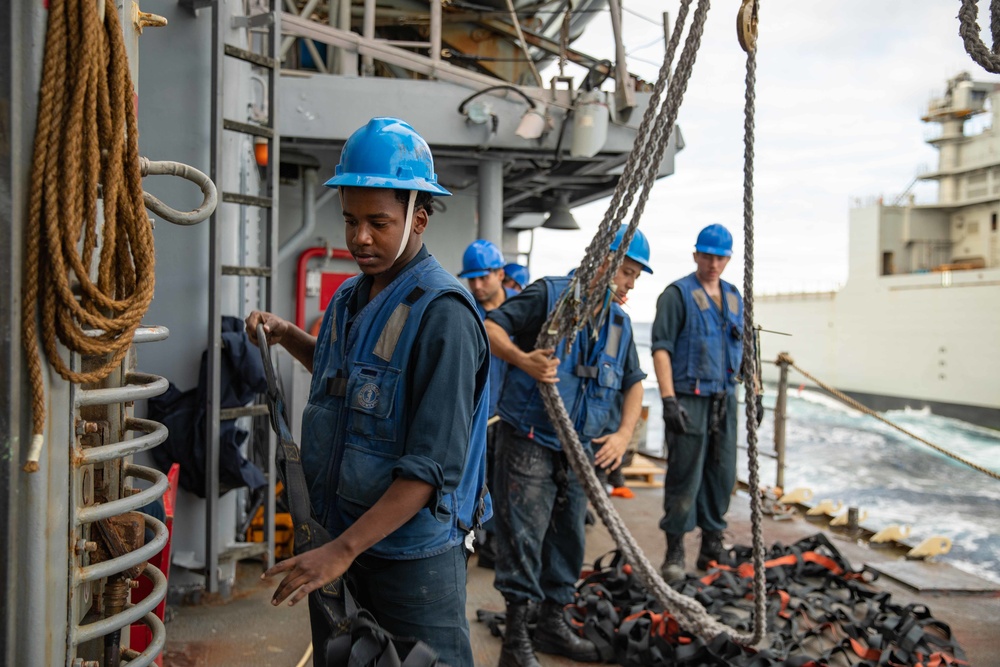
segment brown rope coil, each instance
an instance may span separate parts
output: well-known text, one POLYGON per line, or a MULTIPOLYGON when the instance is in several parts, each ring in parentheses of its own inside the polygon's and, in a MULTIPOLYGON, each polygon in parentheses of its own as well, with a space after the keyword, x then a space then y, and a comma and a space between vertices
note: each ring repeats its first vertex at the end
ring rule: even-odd
POLYGON ((33 438, 25 471, 37 471, 46 420, 46 400, 42 362, 38 344, 39 332, 50 366, 65 379, 78 385, 100 382, 119 366, 129 349, 135 332, 153 297, 155 262, 152 229, 144 207, 139 162, 134 95, 121 27, 115 7, 109 3, 102 23, 95 0, 51 0, 49 12, 31 178, 22 292, 23 302, 22 336, 32 393, 33 438), (57 339, 69 350, 89 357, 85 371, 76 371, 60 356, 57 339), (103 224, 98 228, 98 198, 103 201, 103 224))

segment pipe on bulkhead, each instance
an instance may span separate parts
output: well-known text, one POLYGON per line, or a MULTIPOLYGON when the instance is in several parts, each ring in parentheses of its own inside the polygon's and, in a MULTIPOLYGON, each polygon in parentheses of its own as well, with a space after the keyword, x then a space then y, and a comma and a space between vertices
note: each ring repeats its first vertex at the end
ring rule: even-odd
POLYGON ((280 245, 278 252, 278 261, 279 265, 292 256, 301 242, 312 233, 316 225, 316 191, 318 183, 318 170, 307 166, 303 169, 302 184, 302 225, 293 235, 280 245))
POLYGON ((478 171, 478 237, 491 242, 502 248, 503 238, 503 162, 497 159, 483 159, 479 162, 478 171))

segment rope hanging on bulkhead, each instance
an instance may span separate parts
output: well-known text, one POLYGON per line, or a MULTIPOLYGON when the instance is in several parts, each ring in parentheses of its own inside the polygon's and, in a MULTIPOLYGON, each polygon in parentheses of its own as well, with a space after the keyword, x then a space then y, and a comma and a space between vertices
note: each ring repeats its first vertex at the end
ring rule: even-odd
POLYGON ((22 337, 32 394, 32 440, 25 471, 37 471, 46 420, 45 380, 39 344, 39 329, 48 364, 64 379, 79 384, 99 382, 120 366, 153 296, 155 262, 152 229, 144 205, 139 162, 134 94, 122 31, 114 3, 107 3, 102 22, 95 0, 54 0, 50 1, 32 168, 22 285, 23 310, 22 337), (71 351, 88 357, 84 369, 75 369, 61 357, 57 341, 71 351), (98 228, 98 198, 103 202, 103 224, 98 228))
MULTIPOLYGON (((603 303, 609 277, 617 272, 637 227, 675 123, 696 57, 709 7, 709 0, 699 0, 685 44, 668 87, 667 82, 671 64, 682 34, 692 0, 681 0, 677 23, 668 43, 662 67, 630 153, 605 215, 566 291, 542 328, 536 344, 537 348, 556 348, 560 341, 566 341, 568 348, 596 310, 595 304, 603 303), (609 248, 638 191, 638 198, 625 234, 617 250, 608 261, 609 248), (662 106, 659 100, 666 87, 667 94, 662 106)), ((709 614, 699 602, 674 590, 666 584, 635 541, 598 481, 555 385, 539 383, 540 392, 547 412, 556 430, 569 463, 599 515, 645 588, 671 613, 685 629, 708 639, 725 632, 741 644, 756 644, 763 636, 764 615, 756 612, 753 635, 741 635, 709 614)))

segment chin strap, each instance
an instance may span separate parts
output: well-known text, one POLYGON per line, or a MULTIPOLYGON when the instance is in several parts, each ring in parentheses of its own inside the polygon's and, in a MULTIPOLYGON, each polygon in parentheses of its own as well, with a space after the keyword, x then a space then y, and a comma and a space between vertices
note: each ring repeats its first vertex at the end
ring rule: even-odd
POLYGON ((412 222, 417 191, 410 189, 403 235, 399 249, 394 260, 398 260, 403 253, 407 245, 412 226, 412 222))

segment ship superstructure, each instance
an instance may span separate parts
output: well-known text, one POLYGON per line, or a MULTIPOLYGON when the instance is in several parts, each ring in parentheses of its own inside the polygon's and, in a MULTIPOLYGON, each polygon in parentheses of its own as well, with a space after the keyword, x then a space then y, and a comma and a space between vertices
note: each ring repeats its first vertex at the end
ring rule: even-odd
MULTIPOLYGON (((940 124, 940 131, 928 142, 940 151, 938 169, 918 175, 919 179, 938 182, 939 197, 936 203, 922 204, 905 195, 891 202, 880 199, 858 204, 849 212, 849 274, 846 284, 837 292, 758 296, 754 316, 762 328, 793 334, 794 339, 763 335, 763 359, 773 359, 781 349, 788 351, 801 367, 876 409, 929 407, 933 412, 1000 429, 1000 348, 996 345, 1000 327, 1000 259, 1000 84, 974 81, 966 73, 949 80, 944 96, 931 101, 923 121, 940 124), (966 120, 989 112, 992 123, 978 134, 965 135, 966 120)), ((778 372, 766 365, 765 378, 775 381, 778 372)))
MULTIPOLYGON (((128 624, 145 615, 154 598, 139 606, 108 606, 108 561, 84 570, 101 541, 90 532, 92 519, 136 508, 166 490, 166 478, 153 468, 148 451, 137 454, 135 424, 147 425, 159 443, 166 430, 138 420, 147 410, 143 401, 173 384, 182 391, 198 386, 203 352, 210 388, 225 350, 218 319, 265 307, 310 329, 340 279, 357 269, 345 252, 337 193, 318 187, 333 172, 346 137, 373 116, 398 116, 410 122, 432 145, 439 181, 456 195, 437 207, 424 240, 443 266, 458 273, 463 248, 478 237, 501 245, 509 260, 525 262, 533 226, 575 228, 568 209, 610 194, 617 183, 650 96, 647 84, 626 71, 618 2, 467 2, 212 0, 153 1, 97 0, 105 11, 117 11, 126 32, 137 97, 140 155, 191 165, 211 175, 218 188, 220 202, 212 221, 180 228, 155 215, 156 289, 146 320, 163 326, 144 328, 138 375, 134 355, 96 396, 53 375, 47 382, 50 424, 38 474, 29 478, 20 470, 31 440, 29 402, 19 335, 21 270, 32 149, 49 3, 14 0, 0 9, 0 208, 0 307, 4 316, 0 341, 0 423, 4 432, 0 514, 7 529, 0 538, 4 591, 0 664, 86 666, 102 656, 105 631, 117 622, 125 631, 109 643, 128 644, 128 624), (618 63, 575 51, 570 45, 596 14, 613 13, 618 63), (109 399, 113 419, 97 414, 92 402, 109 399), (122 458, 88 449, 111 442, 122 458), (559 60, 571 64, 552 72, 545 68, 559 60), (135 393, 140 379, 156 386, 135 393), (99 430, 110 419, 112 432, 99 430)), ((208 500, 182 487, 177 494, 170 591, 229 594, 240 558, 274 559, 273 475, 264 493, 225 489, 218 469, 219 423, 234 417, 238 428, 253 432, 257 407, 222 408, 216 391, 208 390, 203 408, 208 464, 203 477, 208 500), (263 543, 248 542, 246 528, 258 506, 264 507, 263 543)), ((202 197, 189 183, 165 178, 144 182, 146 189, 179 209, 195 208, 202 197)), ((673 172, 673 157, 683 142, 676 131, 659 167, 660 177, 673 172)), ((128 563, 147 555, 167 538, 162 524, 155 525, 155 543, 129 553, 128 563)), ((147 664, 163 641, 163 626, 147 618, 157 635, 145 655, 129 664, 147 664)), ((243 446, 243 451, 267 474, 268 449, 243 446)), ((284 358, 281 371, 293 386, 301 377, 284 358)), ((168 589, 165 577, 152 578, 157 599, 168 589)))

